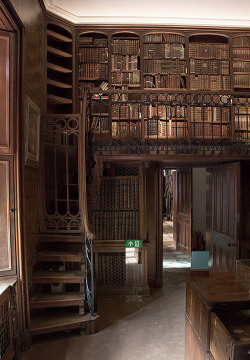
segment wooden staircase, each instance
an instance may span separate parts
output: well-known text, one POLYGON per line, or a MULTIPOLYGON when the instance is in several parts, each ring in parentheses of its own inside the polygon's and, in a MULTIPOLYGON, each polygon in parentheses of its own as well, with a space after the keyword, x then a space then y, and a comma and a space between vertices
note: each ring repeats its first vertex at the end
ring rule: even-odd
POLYGON ((85 278, 85 255, 84 240, 83 236, 78 235, 52 234, 44 234, 39 236, 36 263, 33 275, 33 282, 34 286, 30 300, 30 312, 31 316, 30 329, 31 335, 36 335, 66 330, 79 328, 81 332, 85 330, 86 335, 97 331, 97 322, 98 316, 89 313, 85 297, 86 293, 85 278))

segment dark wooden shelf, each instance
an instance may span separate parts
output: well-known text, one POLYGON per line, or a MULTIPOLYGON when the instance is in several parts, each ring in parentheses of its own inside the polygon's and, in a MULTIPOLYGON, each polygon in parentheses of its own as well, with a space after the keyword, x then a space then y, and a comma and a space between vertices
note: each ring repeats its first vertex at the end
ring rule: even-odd
POLYGON ((233 57, 233 61, 237 61, 248 62, 250 61, 250 59, 234 58, 233 57))
POLYGON ((161 41, 156 42, 158 41, 146 42, 144 40, 143 44, 179 44, 186 45, 186 44, 185 42, 181 42, 167 41, 163 41, 159 42, 161 41))
MULTIPOLYGON (((97 80, 102 81, 108 81, 108 79, 104 78, 85 78, 81 77, 77 79, 80 81, 99 81, 97 80)), ((101 92, 101 89, 100 90, 101 92)))
POLYGON ((233 72, 233 75, 250 75, 250 72, 233 72))
POLYGON ((72 88, 72 85, 71 85, 57 81, 51 79, 47 79, 47 84, 50 85, 60 88, 68 89, 72 88))
POLYGON ((67 68, 62 67, 58 65, 51 63, 48 62, 47 64, 47 68, 49 69, 63 73, 72 73, 72 70, 67 68))
POLYGON ((59 56, 67 58, 71 58, 72 56, 72 54, 68 53, 52 47, 51 46, 47 46, 47 51, 56 55, 59 56))
POLYGON ((111 86, 121 86, 136 87, 140 87, 140 83, 138 84, 126 84, 122 83, 120 84, 111 84, 111 86))
POLYGON ((159 73, 161 72, 157 73, 153 73, 146 72, 142 73, 145 75, 149 75, 153 76, 158 75, 174 75, 187 76, 187 74, 185 73, 176 73, 178 72, 174 73, 159 73))
POLYGON ((134 70, 126 70, 116 69, 112 69, 111 72, 119 72, 123 73, 121 72, 125 73, 129 72, 128 73, 134 72, 138 72, 142 71, 138 69, 134 70))
POLYGON ((171 57, 163 57, 165 58, 161 57, 143 57, 143 60, 175 60, 186 61, 186 59, 185 58, 171 57))
POLYGON ((47 35, 59 41, 64 42, 72 42, 72 39, 60 34, 55 32, 51 30, 47 30, 47 35))
POLYGON ((57 104, 72 104, 72 100, 70 99, 65 98, 50 94, 47 94, 47 99, 48 103, 57 104))

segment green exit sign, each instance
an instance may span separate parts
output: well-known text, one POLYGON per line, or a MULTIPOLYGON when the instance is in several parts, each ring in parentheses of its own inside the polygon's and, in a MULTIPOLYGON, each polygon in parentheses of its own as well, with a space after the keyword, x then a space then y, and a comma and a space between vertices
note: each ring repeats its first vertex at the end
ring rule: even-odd
POLYGON ((126 248, 142 248, 142 240, 127 240, 126 243, 126 248))

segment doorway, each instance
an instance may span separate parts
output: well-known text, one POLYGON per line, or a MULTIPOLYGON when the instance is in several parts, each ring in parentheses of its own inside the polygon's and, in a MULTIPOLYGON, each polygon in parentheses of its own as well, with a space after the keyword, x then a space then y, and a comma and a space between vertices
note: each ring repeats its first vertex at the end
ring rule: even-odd
POLYGON ((163 215, 162 217, 163 221, 163 232, 162 230, 163 238, 163 269, 188 269, 191 265, 191 261, 190 256, 177 249, 176 236, 174 236, 174 229, 176 229, 176 225, 174 222, 176 220, 176 216, 174 216, 174 183, 176 175, 176 169, 163 169, 163 205, 162 203, 163 215))

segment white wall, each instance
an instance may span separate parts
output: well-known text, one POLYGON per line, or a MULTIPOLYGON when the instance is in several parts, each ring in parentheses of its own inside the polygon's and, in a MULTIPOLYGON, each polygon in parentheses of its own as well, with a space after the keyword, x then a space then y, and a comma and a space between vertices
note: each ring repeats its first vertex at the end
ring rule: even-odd
POLYGON ((192 190, 193 194, 192 205, 192 221, 193 219, 192 226, 194 231, 201 231, 203 235, 203 236, 205 240, 206 230, 206 168, 193 168, 193 174, 192 172, 193 179, 192 190))

